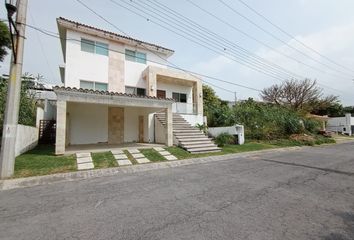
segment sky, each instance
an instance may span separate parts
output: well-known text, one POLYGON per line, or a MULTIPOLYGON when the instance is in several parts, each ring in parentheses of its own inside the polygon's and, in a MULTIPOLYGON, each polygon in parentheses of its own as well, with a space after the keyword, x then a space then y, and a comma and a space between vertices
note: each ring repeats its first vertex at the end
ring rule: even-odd
MULTIPOLYGON (((197 23, 210 33, 223 38, 217 43, 212 41, 212 37, 201 38, 189 37, 190 32, 178 34, 167 30, 156 23, 156 10, 153 18, 146 16, 151 8, 145 6, 141 17, 115 4, 110 0, 82 0, 90 7, 114 24, 117 28, 110 25, 79 4, 76 0, 29 0, 27 19, 28 24, 57 33, 56 18, 60 16, 83 23, 122 34, 119 30, 132 37, 173 49, 176 53, 168 59, 173 65, 209 76, 257 89, 263 89, 291 77, 285 76, 275 78, 243 65, 257 57, 256 70, 265 61, 273 66, 281 67, 285 71, 290 72, 298 78, 309 78, 317 81, 326 94, 338 95, 344 105, 354 105, 354 13, 354 0, 266 0, 242 0, 295 38, 320 53, 325 58, 306 48, 291 37, 283 33, 250 10, 237 0, 222 0, 245 17, 240 16, 217 0, 133 0, 133 4, 148 4, 155 7, 148 1, 155 1, 168 7, 197 23), (242 47, 241 59, 234 59, 235 47, 242 47), (207 14, 189 2, 190 1, 213 14, 223 22, 207 14), (209 49, 211 45, 219 49, 217 51, 209 49), (234 29, 238 29, 250 36, 246 36, 234 29), (199 44, 210 46, 208 48, 199 44), (251 20, 253 24, 244 18, 251 20)), ((53 84, 60 84, 59 65, 64 63, 59 39, 47 36, 27 27, 25 46, 23 72, 43 75, 46 81, 53 84)), ((202 78, 211 83, 218 96, 225 100, 234 100, 235 91, 239 100, 251 97, 260 100, 259 92, 212 79, 202 78)), ((8 74, 10 61, 8 56, 0 66, 0 74, 8 74)), ((6 15, 4 7, 0 7, 0 18, 4 19, 6 15)), ((179 23, 173 22, 172 29, 176 32, 179 23)), ((124 0, 113 0, 123 5, 124 0)), ((191 31, 184 26, 183 31, 191 31)), ((271 68, 267 68, 268 74, 271 68)))

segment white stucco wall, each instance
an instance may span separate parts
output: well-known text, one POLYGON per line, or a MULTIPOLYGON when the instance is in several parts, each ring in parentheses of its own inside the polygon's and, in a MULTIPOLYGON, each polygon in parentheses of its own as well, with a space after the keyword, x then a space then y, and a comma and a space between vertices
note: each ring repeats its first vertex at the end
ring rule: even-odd
POLYGON ((37 127, 27 126, 19 124, 17 127, 17 132, 15 150, 15 156, 19 156, 19 155, 28 151, 32 149, 38 145, 39 130, 37 127))
POLYGON ((326 129, 330 131, 339 132, 351 135, 352 134, 353 134, 351 130, 351 126, 354 126, 354 117, 351 117, 351 114, 347 114, 343 117, 338 117, 330 118, 327 122, 327 124, 326 129))
POLYGON ((67 33, 67 39, 75 39, 78 41, 67 41, 66 50, 65 78, 65 86, 70 87, 80 87, 80 80, 93 81, 105 83, 108 83, 108 63, 109 57, 93 53, 81 51, 81 43, 80 45, 81 38, 85 38, 90 40, 99 41, 104 43, 109 44, 107 40, 95 37, 89 35, 68 30, 67 33))
POLYGON ((187 114, 180 114, 187 122, 193 126, 197 125, 198 124, 203 124, 203 115, 199 115, 187 114))
POLYGON ((104 143, 108 142, 108 105, 101 105, 72 103, 68 103, 67 110, 68 114, 67 118, 69 129, 67 132, 69 134, 70 144, 89 144, 104 143))

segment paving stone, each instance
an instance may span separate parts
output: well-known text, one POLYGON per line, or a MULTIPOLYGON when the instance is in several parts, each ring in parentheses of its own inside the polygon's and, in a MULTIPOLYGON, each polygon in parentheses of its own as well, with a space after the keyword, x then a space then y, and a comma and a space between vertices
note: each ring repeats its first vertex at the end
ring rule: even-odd
POLYGON ((140 153, 141 152, 137 149, 128 149, 128 152, 132 154, 136 153, 140 153))
POLYGON ((166 151, 162 151, 158 153, 164 156, 170 155, 172 154, 166 151))
POLYGON ((172 160, 178 160, 175 156, 171 155, 164 156, 166 159, 171 161, 172 160))
POLYGON ((144 158, 145 156, 143 154, 139 153, 136 153, 131 155, 136 159, 140 158, 144 158))
POLYGON ((87 157, 91 157, 91 154, 89 153, 76 153, 76 157, 79 158, 87 157))
POLYGON ((93 169, 94 167, 93 163, 91 162, 89 163, 84 163, 78 164, 78 170, 82 170, 93 169))
POLYGON ((121 160, 128 159, 128 157, 124 154, 118 154, 114 155, 114 158, 117 160, 121 160))
POLYGON ((139 164, 148 163, 151 161, 149 160, 148 159, 144 157, 145 158, 139 158, 135 160, 139 163, 139 164))
POLYGON ((123 150, 117 149, 115 150, 111 150, 111 151, 113 155, 122 154, 124 153, 123 150))
POLYGON ((82 158, 77 158, 77 162, 78 164, 87 163, 91 163, 92 162, 92 158, 90 157, 80 157, 82 158))
POLYGON ((161 151, 165 151, 165 149, 161 147, 154 147, 153 149, 159 152, 161 151))
POLYGON ((117 162, 119 166, 123 166, 132 165, 131 161, 127 159, 125 160, 117 160, 117 162))

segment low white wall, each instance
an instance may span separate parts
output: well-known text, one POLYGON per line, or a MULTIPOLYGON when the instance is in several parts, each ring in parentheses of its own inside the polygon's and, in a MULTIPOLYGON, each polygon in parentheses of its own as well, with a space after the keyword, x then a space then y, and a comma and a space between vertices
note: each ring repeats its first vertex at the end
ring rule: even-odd
POLYGON ((241 125, 234 125, 236 126, 224 127, 216 127, 208 128, 208 134, 212 136, 212 137, 216 137, 223 133, 227 133, 231 135, 237 135, 238 137, 238 142, 240 145, 244 144, 244 127, 241 125))
POLYGON ((351 114, 347 114, 343 117, 337 117, 331 118, 327 121, 327 125, 326 128, 328 131, 339 132, 345 134, 352 135, 351 127, 354 125, 354 117, 351 117, 351 114))
POLYGON ((203 115, 186 114, 180 114, 187 122, 193 126, 195 126, 197 124, 203 124, 203 115))
POLYGON ((38 145, 39 129, 35 127, 22 125, 19 124, 17 128, 17 132, 15 150, 15 156, 19 156, 19 155, 28 151, 32 149, 38 145))

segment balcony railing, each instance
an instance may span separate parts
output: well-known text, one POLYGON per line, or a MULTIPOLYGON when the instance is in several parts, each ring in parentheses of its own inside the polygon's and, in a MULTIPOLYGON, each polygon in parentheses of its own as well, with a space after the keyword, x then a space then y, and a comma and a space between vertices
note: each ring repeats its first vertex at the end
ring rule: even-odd
POLYGON ((173 113, 186 114, 197 114, 197 104, 193 103, 187 103, 175 102, 174 104, 173 102, 172 109, 173 113))

